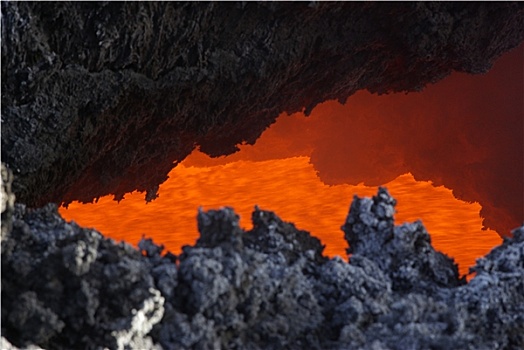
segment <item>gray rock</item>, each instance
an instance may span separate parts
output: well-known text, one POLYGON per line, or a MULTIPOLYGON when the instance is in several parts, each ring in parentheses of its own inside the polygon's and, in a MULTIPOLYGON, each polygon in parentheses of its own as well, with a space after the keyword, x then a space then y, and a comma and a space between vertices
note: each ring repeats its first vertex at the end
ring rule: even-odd
POLYGON ((2 2, 2 162, 2 233, 2 346, 7 348, 98 349, 184 348, 315 349, 522 349, 524 345, 524 226, 475 265, 476 277, 466 284, 451 259, 431 248, 430 238, 421 222, 394 226, 394 199, 382 188, 373 199, 355 198, 342 230, 349 245, 350 262, 323 257, 320 241, 267 211, 255 210, 252 217, 254 229, 244 233, 232 208, 198 213, 199 241, 177 258, 144 237, 138 249, 105 238, 99 233, 62 220, 54 203, 91 200, 113 192, 117 201, 132 190, 146 191, 146 200, 153 200, 170 170, 196 147, 213 156, 231 154, 242 141, 252 144, 282 111, 310 113, 314 106, 330 98, 343 102, 361 88, 377 93, 416 91, 447 76, 453 70, 475 73, 487 72, 494 59, 524 40, 524 6, 519 3, 301 3, 74 3, 2 2))
POLYGON ((239 228, 237 215, 229 208, 199 213, 200 238, 195 246, 186 246, 179 257, 163 253, 163 248, 144 238, 137 250, 126 244, 104 239, 99 233, 62 221, 53 204, 33 211, 16 204, 12 230, 2 242, 2 336, 15 347, 26 348, 33 346, 57 349, 84 348, 135 349, 245 348, 254 349, 429 349, 521 349, 524 345, 524 226, 515 230, 513 236, 480 260, 474 268, 476 275, 468 284, 459 279, 453 261, 433 249, 421 222, 394 227, 393 217, 395 201, 384 188, 371 199, 355 198, 344 226, 345 235, 351 245, 350 264, 340 258, 328 259, 322 255, 322 247, 317 239, 281 220, 273 213, 256 209, 253 214, 254 229, 246 232, 239 228))
POLYGON ((448 287, 457 286, 465 283, 465 278, 459 279, 458 268, 452 259, 441 253, 434 250, 431 245, 431 238, 420 221, 395 227, 393 219, 395 201, 384 188, 379 188, 378 195, 372 199, 366 198, 361 199, 355 198, 351 206, 350 212, 343 227, 345 237, 349 244, 348 254, 363 256, 373 261, 384 271, 388 271, 395 291, 411 291, 422 287, 429 294, 441 287, 448 287))
POLYGON ((1 181, 0 185, 1 189, 1 238, 0 236, 2 242, 6 236, 12 229, 12 217, 14 209, 15 197, 12 191, 11 187, 13 179, 13 175, 11 171, 7 168, 3 162, 1 164, 1 181))
MULTIPOLYGON (((20 350, 19 348, 11 344, 7 339, 2 336, 0 340, 0 345, 1 349, 6 350, 20 350)), ((22 350, 43 350, 42 348, 34 345, 29 345, 23 348, 25 349, 22 350)))
POLYGON ((37 344, 45 348, 88 348, 107 347, 116 349, 133 348, 138 344, 153 344, 146 336, 163 315, 164 298, 155 285, 153 274, 153 265, 140 252, 125 244, 118 244, 101 236, 98 232, 78 227, 74 222, 67 223, 58 215, 55 204, 40 209, 30 210, 16 204, 12 231, 2 243, 2 333, 14 345, 20 347, 37 344))

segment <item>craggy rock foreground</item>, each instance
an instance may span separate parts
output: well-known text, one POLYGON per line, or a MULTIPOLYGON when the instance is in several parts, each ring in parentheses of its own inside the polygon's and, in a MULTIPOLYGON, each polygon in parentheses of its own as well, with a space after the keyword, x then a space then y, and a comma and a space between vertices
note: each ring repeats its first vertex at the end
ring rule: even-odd
MULTIPOLYGON (((124 243, 118 244, 95 231, 65 222, 57 212, 55 204, 38 209, 29 209, 20 204, 12 205, 13 197, 2 195, 2 333, 4 345, 25 348, 35 345, 50 349, 184 349, 188 348, 273 349, 522 349, 524 342, 524 226, 514 231, 513 236, 479 261, 474 269, 477 274, 467 285, 459 276, 452 260, 432 248, 429 236, 420 222, 395 226, 393 218, 395 201, 384 188, 374 198, 355 198, 343 229, 347 240, 351 245, 351 264, 339 258, 329 259, 323 256, 320 241, 280 220, 274 213, 256 208, 252 216, 254 229, 245 233, 239 226, 237 215, 229 208, 197 214, 200 237, 195 246, 186 246, 181 256, 161 255, 162 249, 146 238, 141 241, 138 250, 124 243)), ((8 172, 2 169, 3 192, 9 194, 8 172)))
POLYGON ((205 2, 1 2, 2 6, 2 159, 15 174, 14 192, 20 202, 36 208, 50 202, 89 201, 103 195, 114 194, 117 199, 134 190, 147 191, 147 199, 154 198, 159 184, 165 181, 170 170, 196 147, 213 156, 233 153, 240 142, 253 143, 280 113, 305 110, 307 115, 316 104, 330 99, 344 101, 357 90, 366 89, 379 93, 421 90, 426 84, 436 82, 455 71, 485 73, 497 57, 524 40, 524 4, 517 2, 412 2, 398 3, 312 2, 263 2, 227 3, 205 2))

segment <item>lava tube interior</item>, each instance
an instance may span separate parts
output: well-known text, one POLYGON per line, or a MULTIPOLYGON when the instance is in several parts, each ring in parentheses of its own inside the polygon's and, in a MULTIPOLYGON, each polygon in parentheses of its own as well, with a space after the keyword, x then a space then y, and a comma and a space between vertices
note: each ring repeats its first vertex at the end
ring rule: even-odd
POLYGON ((197 150, 172 170, 167 181, 160 186, 158 199, 146 204, 142 194, 134 192, 118 203, 110 196, 101 198, 94 204, 73 203, 59 210, 63 216, 84 226, 93 227, 112 238, 136 244, 143 234, 178 255, 183 245, 194 243, 197 237, 196 213, 199 206, 208 209, 231 205, 240 216, 242 227, 250 228, 250 215, 254 205, 274 211, 283 219, 321 239, 329 256, 339 255, 345 257, 346 244, 340 227, 343 223, 353 195, 368 196, 375 194, 379 185, 385 186, 397 200, 396 224, 421 219, 429 232, 435 247, 455 259, 461 274, 466 274, 475 261, 501 242, 501 238, 522 221, 522 166, 523 78, 524 45, 500 57, 490 72, 481 76, 454 73, 448 78, 417 93, 378 96, 362 91, 350 97, 345 105, 330 100, 316 107, 307 119, 301 112, 290 116, 283 113, 254 145, 239 145, 240 151, 227 157, 211 158, 197 150))

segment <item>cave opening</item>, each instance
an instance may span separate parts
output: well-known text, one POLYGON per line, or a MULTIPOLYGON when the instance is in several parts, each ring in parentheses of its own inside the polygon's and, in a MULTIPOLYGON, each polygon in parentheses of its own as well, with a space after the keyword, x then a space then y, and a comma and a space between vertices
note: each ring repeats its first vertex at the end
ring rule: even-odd
POLYGON ((372 196, 380 185, 385 186, 397 200, 396 223, 421 219, 431 236, 435 248, 456 259, 461 274, 466 274, 477 258, 483 256, 518 224, 522 214, 522 132, 523 100, 522 63, 524 59, 524 45, 497 59, 491 71, 482 76, 456 73, 418 93, 377 95, 360 90, 343 105, 334 101, 328 101, 317 106, 307 118, 301 113, 290 115, 284 113, 262 135, 254 145, 240 145, 237 153, 225 157, 211 158, 195 149, 192 154, 170 172, 168 180, 160 186, 158 199, 146 204, 142 193, 132 192, 118 204, 110 195, 93 204, 71 203, 68 209, 60 208, 61 214, 68 220, 73 220, 83 226, 94 227, 109 237, 136 245, 143 235, 149 236, 175 254, 179 254, 183 245, 194 243, 198 236, 196 220, 197 208, 211 209, 231 205, 241 217, 241 225, 248 229, 252 226, 249 219, 254 205, 277 212, 283 220, 288 221, 318 237, 326 246, 325 255, 345 257, 346 244, 341 228, 353 195, 372 196))
POLYGON ((118 348, 140 349, 241 348, 450 348, 523 348, 524 228, 523 224, 524 132, 524 3, 407 2, 390 4, 341 2, 136 2, 73 3, 1 2, 2 67, 1 169, 2 205, 2 311, 1 348, 25 349, 118 348))

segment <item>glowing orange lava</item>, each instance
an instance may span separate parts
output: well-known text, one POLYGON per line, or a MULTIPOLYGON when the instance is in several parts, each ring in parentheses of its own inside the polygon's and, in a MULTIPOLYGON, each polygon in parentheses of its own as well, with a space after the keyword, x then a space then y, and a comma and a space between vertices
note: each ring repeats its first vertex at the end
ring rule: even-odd
MULTIPOLYGON (((347 246, 340 228, 344 221, 354 194, 361 196, 371 196, 377 192, 377 187, 343 185, 327 186, 320 181, 307 156, 263 161, 237 161, 222 165, 203 167, 186 166, 182 163, 172 170, 167 181, 160 186, 159 198, 148 204, 144 204, 144 195, 136 192, 129 194, 119 203, 113 201, 111 196, 101 198, 97 204, 70 203, 69 209, 60 208, 60 213, 68 220, 73 220, 82 226, 93 227, 115 240, 123 240, 136 245, 143 234, 162 244, 173 253, 180 254, 182 245, 193 244, 198 236, 196 220, 197 207, 201 206, 206 210, 230 205, 241 217, 240 224, 248 230, 251 226, 250 217, 255 203, 263 209, 275 211, 283 220, 294 222, 297 228, 309 231, 326 245, 325 253, 329 256, 339 255, 344 257, 347 246)), ((467 203, 456 199, 450 190, 442 186, 434 187, 430 182, 416 181, 409 172, 384 185, 397 200, 396 224, 421 218, 436 248, 455 258, 461 273, 465 274, 477 258, 484 255, 495 246, 501 243, 501 239, 495 231, 483 231, 479 215, 480 207, 479 203, 467 203)))

